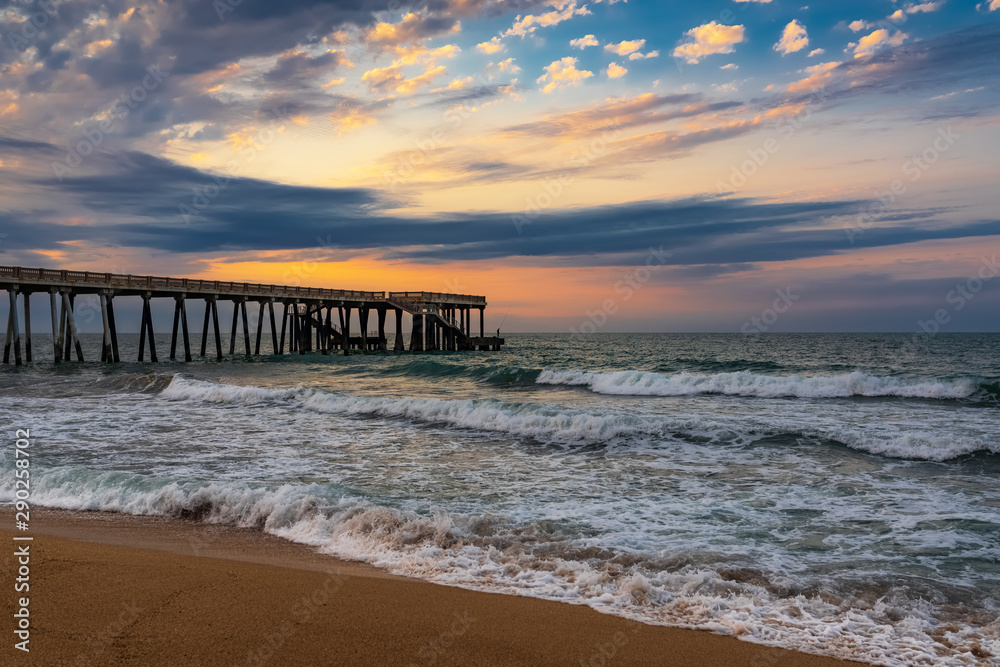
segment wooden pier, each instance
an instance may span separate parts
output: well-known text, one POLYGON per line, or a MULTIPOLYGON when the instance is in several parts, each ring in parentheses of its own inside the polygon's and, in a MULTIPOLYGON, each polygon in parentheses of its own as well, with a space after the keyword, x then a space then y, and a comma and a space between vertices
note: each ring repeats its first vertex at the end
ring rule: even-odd
POLYGON ((498 336, 484 336, 485 297, 431 292, 374 292, 74 271, 0 266, 0 289, 8 291, 9 311, 2 363, 9 364, 12 348, 16 365, 32 361, 30 296, 39 293, 48 293, 53 335, 53 359, 57 363, 75 358, 84 361, 74 309, 76 295, 98 295, 103 329, 102 362, 120 362, 118 335, 114 306, 114 297, 138 297, 142 299, 138 361, 143 362, 148 348, 149 361, 157 362, 150 302, 157 297, 175 300, 169 359, 175 360, 180 335, 184 361, 192 361, 188 316, 188 301, 204 301, 200 356, 205 357, 210 339, 214 338, 215 357, 224 358, 217 302, 230 300, 234 306, 227 354, 234 355, 240 342, 245 356, 259 355, 266 317, 274 355, 289 353, 371 351, 389 349, 385 323, 390 314, 395 318, 395 335, 390 348, 395 351, 466 350, 499 350, 505 341, 498 336), (403 313, 411 315, 411 330, 408 348, 403 333, 403 313), (479 310, 479 336, 472 336, 472 311, 479 310), (25 355, 22 359, 19 301, 23 315, 25 355), (352 335, 353 311, 358 312, 358 335, 352 335), (247 303, 257 303, 257 313, 248 314, 247 303), (251 338, 251 319, 256 316, 255 337, 251 338), (368 327, 373 314, 378 324, 374 330, 368 327))

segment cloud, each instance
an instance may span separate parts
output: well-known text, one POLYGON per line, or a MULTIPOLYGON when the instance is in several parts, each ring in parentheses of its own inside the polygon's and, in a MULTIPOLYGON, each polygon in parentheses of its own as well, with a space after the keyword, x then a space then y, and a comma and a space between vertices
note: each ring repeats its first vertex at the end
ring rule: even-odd
POLYGON ((645 44, 645 39, 641 39, 639 40, 630 40, 623 41, 617 44, 608 44, 603 48, 620 56, 626 56, 641 50, 645 44))
MULTIPOLYGON (((839 65, 826 63, 819 67, 830 67, 829 77, 811 68, 804 71, 818 75, 791 85, 803 93, 820 86, 824 87, 823 101, 812 100, 815 110, 842 104, 848 100, 868 96, 891 96, 895 105, 902 99, 924 100, 927 96, 992 85, 996 78, 997 54, 996 44, 1000 37, 1000 23, 992 22, 960 30, 940 36, 883 49, 866 58, 849 59, 839 65)), ((995 105, 984 98, 969 95, 967 100, 957 101, 947 109, 915 103, 908 107, 908 113, 920 119, 940 121, 944 119, 995 113, 995 105)))
POLYGON ((899 46, 908 38, 907 34, 900 31, 891 32, 886 29, 878 29, 860 39, 854 48, 854 58, 860 58, 869 56, 885 46, 899 46))
POLYGON ((693 28, 684 34, 691 40, 676 47, 673 53, 674 57, 684 57, 688 63, 695 64, 708 55, 730 53, 734 51, 734 45, 743 41, 745 31, 743 25, 728 26, 712 22, 693 28))
POLYGON ((808 54, 808 57, 813 57, 824 54, 826 49, 818 48, 813 50, 808 54))
POLYGON ((774 45, 773 49, 785 55, 799 51, 806 47, 809 43, 806 28, 795 19, 785 26, 780 40, 774 45))
POLYGON ((834 61, 811 66, 803 70, 810 75, 805 78, 789 84, 787 88, 788 92, 801 92, 812 91, 820 88, 827 84, 833 76, 832 71, 841 63, 834 61))
POLYGON ((315 57, 300 51, 283 53, 279 56, 273 68, 266 73, 263 78, 270 84, 283 87, 296 86, 306 87, 314 84, 319 77, 328 77, 341 66, 354 66, 342 50, 329 50, 315 57))
POLYGON ((623 77, 628 71, 625 67, 620 66, 616 63, 613 62, 608 65, 607 71, 607 75, 609 79, 614 79, 623 77))
MULTIPOLYGON (((922 3, 922 4, 911 5, 904 10, 909 14, 920 13, 930 13, 939 10, 943 5, 945 1, 941 0, 939 1, 922 3)), ((999 2, 997 6, 1000 6, 999 2)))
POLYGON ((873 26, 875 24, 862 20, 854 20, 849 25, 850 30, 854 32, 859 32, 873 26))
POLYGON ((376 124, 376 117, 367 113, 362 104, 349 100, 341 100, 329 115, 329 119, 335 127, 338 135, 342 135, 372 124, 376 124))
MULTIPOLYGON (((588 34, 581 38, 574 39, 570 41, 571 47, 583 49, 587 47, 594 47, 599 46, 599 42, 593 34, 588 34)), ((1000 0, 996 1, 1000 2, 1000 0)))
POLYGON ((513 26, 502 34, 503 37, 512 36, 524 37, 533 33, 540 27, 548 27, 556 25, 578 15, 587 15, 591 13, 586 6, 577 7, 575 0, 564 0, 560 3, 556 2, 551 3, 558 8, 544 14, 518 16, 513 26))
POLYGON ((407 12, 398 23, 379 22, 364 32, 363 41, 369 45, 388 47, 417 43, 446 33, 456 33, 460 31, 460 22, 452 18, 435 16, 423 13, 407 12))
POLYGON ((762 4, 766 4, 771 2, 771 0, 735 0, 735 2, 739 3, 752 2, 762 4))
POLYGON ((392 52, 397 56, 393 65, 412 65, 417 64, 432 65, 442 58, 452 58, 461 52, 461 48, 453 44, 449 44, 434 48, 430 48, 422 44, 417 44, 410 46, 403 46, 393 47, 392 52))
POLYGON ((545 67, 545 73, 535 81, 540 84, 545 84, 542 89, 542 93, 551 93, 558 89, 573 86, 577 86, 584 80, 593 76, 593 72, 576 69, 577 57, 565 57, 560 60, 556 61, 545 67))
POLYGON ((521 69, 516 63, 515 59, 511 57, 493 64, 491 62, 490 68, 503 72, 516 73, 521 71, 521 69))
POLYGON ((740 69, 738 65, 734 63, 730 63, 720 67, 720 69, 727 70, 735 70, 740 69))
POLYGON ((628 40, 615 44, 607 44, 604 49, 620 56, 628 56, 630 61, 659 57, 659 51, 655 50, 644 54, 639 51, 645 46, 646 40, 643 39, 639 40, 628 40))
POLYGON ((432 90, 432 92, 450 91, 457 90, 461 90, 473 84, 476 80, 471 75, 467 77, 453 80, 445 87, 432 90))
POLYGON ((431 84, 433 80, 445 74, 447 68, 443 65, 431 67, 423 73, 413 78, 407 78, 399 65, 395 64, 384 68, 375 68, 364 73, 361 80, 369 85, 372 90, 383 92, 393 91, 403 94, 409 94, 415 92, 420 88, 431 84))
POLYGON ((981 11, 995 11, 1000 10, 1000 0, 989 0, 976 6, 981 11))
MULTIPOLYGON (((519 235, 512 233, 511 211, 472 213, 439 213, 429 217, 389 215, 402 204, 381 192, 365 188, 333 188, 298 186, 236 176, 228 178, 216 197, 185 224, 177 204, 190 201, 191 193, 213 181, 213 174, 145 154, 133 152, 94 158, 87 175, 71 175, 60 183, 50 176, 26 179, 23 183, 48 195, 44 205, 28 212, 0 210, 0 227, 8 234, 4 246, 14 251, 64 249, 67 241, 106 247, 146 248, 165 253, 193 253, 290 250, 314 247, 317 238, 334 238, 343 250, 376 250, 385 257, 423 262, 531 256, 536 264, 556 261, 587 265, 620 265, 621 254, 644 253, 668 240, 678 265, 732 264, 787 260, 838 254, 845 248, 841 222, 862 214, 870 203, 856 200, 777 203, 752 199, 704 196, 542 212, 519 235), (88 222, 62 222, 75 215, 88 222)), ((865 231, 867 248, 931 240, 984 237, 1000 234, 1000 220, 990 219, 956 224, 940 219, 946 210, 898 210, 865 231)), ((0 145, 22 157, 46 158, 60 150, 48 144, 0 138, 0 145)), ((468 168, 487 172, 506 168, 497 162, 470 162, 468 168)))
MULTIPOLYGON (((943 6, 944 2, 926 2, 926 3, 910 5, 896 10, 885 20, 894 25, 898 25, 907 21, 907 15, 919 13, 926 13, 935 12, 943 6)), ((872 27, 876 24, 869 24, 868 27, 872 27)))
POLYGON ((634 97, 610 98, 589 108, 546 117, 531 122, 504 128, 503 133, 508 134, 556 138, 589 136, 618 129, 638 127, 680 118, 690 118, 705 114, 712 114, 742 106, 741 102, 706 102, 700 94, 682 93, 667 95, 658 95, 654 93, 645 93, 634 97))
POLYGON ((505 48, 499 37, 493 37, 491 40, 477 44, 477 50, 486 54, 493 54, 499 52, 505 48))

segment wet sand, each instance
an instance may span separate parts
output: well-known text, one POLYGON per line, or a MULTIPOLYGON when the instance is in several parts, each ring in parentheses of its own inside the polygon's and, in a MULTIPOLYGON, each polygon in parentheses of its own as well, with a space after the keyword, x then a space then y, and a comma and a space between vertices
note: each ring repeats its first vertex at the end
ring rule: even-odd
MULTIPOLYGON (((0 534, 8 545, 30 544, 30 653, 19 651, 8 619, 7 646, 0 647, 0 665, 447 665, 633 665, 811 667, 858 664, 757 645, 705 632, 645 625, 576 605, 465 590, 394 576, 367 565, 341 561, 255 530, 214 526, 188 521, 93 512, 79 513, 32 508, 30 532, 14 532, 14 513, 8 507, 0 511, 0 534), (13 536, 33 536, 33 541, 13 542, 13 536)), ((9 545, 0 561, 3 615, 10 620, 17 610, 14 586, 18 566, 9 545)))

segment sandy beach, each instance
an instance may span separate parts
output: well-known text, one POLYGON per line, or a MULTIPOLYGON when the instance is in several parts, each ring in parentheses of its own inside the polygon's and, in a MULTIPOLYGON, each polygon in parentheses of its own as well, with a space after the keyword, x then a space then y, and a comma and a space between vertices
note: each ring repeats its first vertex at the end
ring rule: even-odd
MULTIPOLYGON (((305 665, 309 664, 392 665, 749 665, 761 667, 857 664, 761 646, 705 632, 645 625, 578 606, 527 598, 476 592, 393 576, 364 564, 344 562, 315 553, 312 549, 253 530, 147 517, 33 509, 30 536, 30 654, 15 650, 12 641, 2 651, 4 664, 45 665, 305 665)), ((11 548, 2 559, 4 589, 11 591, 16 568, 11 548)), ((3 613, 11 619, 16 596, 3 595, 3 613)), ((12 511, 2 511, 4 525, 13 526, 12 511)), ((14 531, 2 530, 3 538, 11 545, 14 531)))

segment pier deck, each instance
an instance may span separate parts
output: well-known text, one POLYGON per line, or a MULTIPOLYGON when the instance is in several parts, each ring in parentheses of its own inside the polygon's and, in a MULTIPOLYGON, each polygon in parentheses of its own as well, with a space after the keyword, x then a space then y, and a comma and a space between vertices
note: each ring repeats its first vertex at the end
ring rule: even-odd
POLYGON ((398 351, 407 349, 403 328, 403 313, 409 314, 411 326, 408 350, 497 350, 505 343, 502 338, 483 335, 486 297, 432 292, 379 292, 151 276, 0 266, 0 289, 8 291, 9 308, 3 363, 9 363, 12 348, 16 364, 22 364, 19 301, 22 305, 26 361, 32 361, 30 295, 37 293, 48 293, 53 335, 53 358, 56 363, 71 360, 74 347, 78 361, 84 361, 74 314, 74 300, 80 294, 99 296, 104 337, 101 362, 120 362, 117 327, 113 306, 115 297, 138 297, 143 300, 138 361, 144 361, 147 342, 151 361, 157 361, 150 303, 154 298, 171 298, 175 301, 170 357, 175 360, 179 333, 183 336, 185 361, 192 359, 187 314, 188 300, 203 300, 205 305, 200 354, 204 357, 213 327, 216 358, 224 358, 218 315, 218 301, 231 301, 234 305, 228 354, 235 354, 242 320, 242 339, 245 355, 259 354, 266 311, 274 354, 284 355, 287 333, 288 351, 301 353, 361 350, 388 350, 385 322, 390 310, 395 318, 395 337, 391 349, 398 351), (252 346, 247 303, 258 303, 255 342, 252 346), (360 336, 351 336, 352 311, 358 310, 360 336), (472 310, 479 310, 479 336, 472 335, 472 310), (373 310, 377 318, 376 337, 369 336, 368 322, 373 310), (275 303, 280 307, 280 338, 275 313, 275 303))

